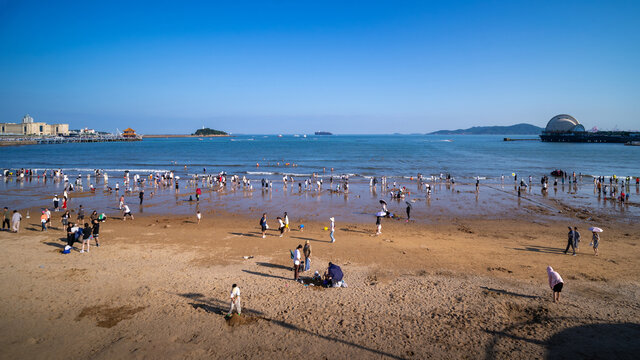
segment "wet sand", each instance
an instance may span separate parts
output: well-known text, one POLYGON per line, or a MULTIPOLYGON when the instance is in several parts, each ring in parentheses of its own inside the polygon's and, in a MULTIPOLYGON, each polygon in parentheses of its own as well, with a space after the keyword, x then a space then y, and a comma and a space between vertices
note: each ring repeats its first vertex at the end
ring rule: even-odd
MULTIPOLYGON (((148 210, 131 221, 121 221, 115 210, 106 211, 111 217, 101 228, 101 246, 86 254, 60 255, 64 234, 59 228, 40 233, 38 218, 24 219, 20 234, 0 232, 5 259, 0 266, 1 306, 0 346, 3 358, 105 358, 388 358, 392 359, 431 358, 633 358, 640 349, 640 285, 638 275, 640 225, 626 217, 589 214, 587 219, 579 206, 549 202, 550 209, 518 207, 528 216, 451 216, 446 213, 426 221, 383 220, 383 234, 375 237, 373 222, 337 220, 336 243, 330 244, 325 221, 306 209, 288 208, 294 230, 279 238, 274 229, 262 240, 258 227, 257 208, 245 213, 204 206, 202 224, 195 224, 195 216, 148 210), (343 267, 348 288, 335 289, 305 286, 293 281, 289 251, 308 239, 312 246, 312 271, 324 271, 329 260, 343 267), (578 256, 563 255, 567 221, 581 228, 582 240, 578 256), (551 264, 566 280, 560 304, 553 304, 545 270, 551 264), (231 283, 238 283, 242 292, 243 316, 225 320, 231 283), (604 230, 598 258, 588 246, 591 235, 586 229, 595 219, 604 230), (304 233, 294 229, 302 219, 306 227, 304 233)), ((58 228, 60 213, 54 213, 53 225, 58 228)), ((275 214, 269 214, 270 226, 275 229, 275 214)), ((277 206, 264 201, 263 207, 277 206)))

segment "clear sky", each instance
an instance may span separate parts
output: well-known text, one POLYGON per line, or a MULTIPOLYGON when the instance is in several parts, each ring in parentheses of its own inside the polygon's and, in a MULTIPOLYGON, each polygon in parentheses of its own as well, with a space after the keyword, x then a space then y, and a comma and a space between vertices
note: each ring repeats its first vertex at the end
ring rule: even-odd
POLYGON ((336 133, 412 133, 486 125, 509 125, 522 122, 543 126, 554 115, 568 112, 587 127, 640 129, 640 1, 328 1, 324 0, 191 2, 187 1, 0 1, 0 122, 18 122, 28 112, 38 121, 70 123, 71 128, 89 127, 110 132, 130 126, 142 133, 189 133, 202 126, 238 133, 301 133, 324 130, 336 133))

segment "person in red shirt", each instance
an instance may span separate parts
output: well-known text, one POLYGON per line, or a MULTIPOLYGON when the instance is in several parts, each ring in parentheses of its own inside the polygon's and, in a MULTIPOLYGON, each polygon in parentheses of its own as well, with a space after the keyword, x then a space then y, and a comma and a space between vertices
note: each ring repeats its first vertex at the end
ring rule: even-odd
POLYGON ((196 190, 196 200, 199 201, 201 193, 202 193, 200 188, 198 187, 196 190))

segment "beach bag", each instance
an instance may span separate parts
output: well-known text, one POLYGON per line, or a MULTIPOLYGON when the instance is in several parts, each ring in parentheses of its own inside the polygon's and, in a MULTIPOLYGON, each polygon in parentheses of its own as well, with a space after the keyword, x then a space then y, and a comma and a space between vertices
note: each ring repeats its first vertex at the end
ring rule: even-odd
POLYGON ((291 249, 290 251, 290 255, 291 259, 294 259, 294 253, 291 249))
POLYGON ((71 246, 67 245, 66 245, 62 251, 62 254, 69 254, 71 249, 71 246))

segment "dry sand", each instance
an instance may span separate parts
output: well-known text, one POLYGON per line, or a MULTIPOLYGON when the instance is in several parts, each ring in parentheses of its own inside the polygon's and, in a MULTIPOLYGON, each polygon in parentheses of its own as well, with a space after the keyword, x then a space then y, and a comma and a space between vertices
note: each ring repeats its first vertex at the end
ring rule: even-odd
POLYGON ((566 223, 535 220, 478 220, 450 219, 429 225, 385 220, 383 236, 373 236, 373 225, 337 223, 336 243, 331 244, 322 223, 305 223, 305 232, 293 230, 280 239, 272 229, 264 240, 257 229, 258 219, 223 213, 205 214, 201 225, 192 217, 147 215, 125 222, 112 218, 101 226, 102 247, 92 247, 90 253, 61 255, 64 233, 58 227, 60 213, 54 213, 54 229, 40 233, 38 218, 24 219, 20 234, 0 233, 3 260, 0 266, 0 357, 5 359, 236 358, 304 358, 308 359, 385 358, 634 358, 640 349, 639 225, 609 221, 601 240, 599 258, 588 246, 591 235, 577 217, 583 239, 578 257, 561 254, 566 242, 566 223), (348 287, 337 289, 304 286, 293 281, 289 250, 309 239, 312 246, 312 271, 323 271, 330 260, 342 267, 348 287), (566 280, 560 304, 553 304, 545 266, 552 265, 566 280), (244 314, 225 321, 231 283, 240 284, 244 314))

